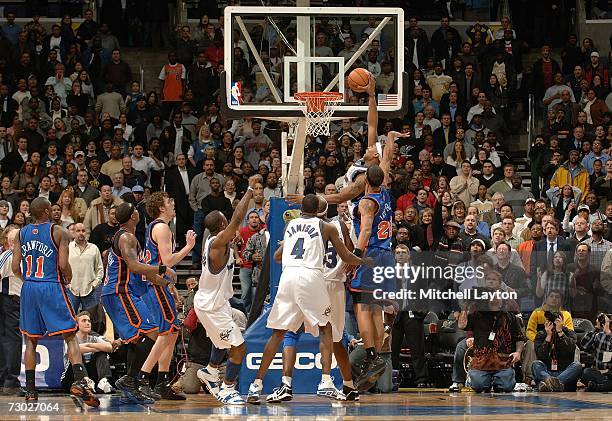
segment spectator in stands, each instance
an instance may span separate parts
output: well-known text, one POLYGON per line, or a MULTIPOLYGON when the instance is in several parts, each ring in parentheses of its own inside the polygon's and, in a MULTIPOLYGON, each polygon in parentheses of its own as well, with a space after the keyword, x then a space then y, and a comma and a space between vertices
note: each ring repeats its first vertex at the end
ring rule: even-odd
POLYGON ((162 98, 162 110, 163 116, 166 120, 170 116, 171 112, 177 109, 181 101, 185 87, 185 83, 187 74, 185 65, 177 62, 176 52, 170 52, 168 55, 168 63, 163 66, 159 75, 159 79, 161 83, 162 98))
POLYGON ((577 187, 582 193, 582 197, 578 203, 582 203, 589 190, 589 174, 579 160, 580 155, 578 150, 573 149, 569 153, 569 159, 555 171, 550 182, 550 187, 560 187, 568 184, 573 187, 577 187))
POLYGON ((509 203, 512 207, 514 215, 524 215, 524 205, 529 198, 533 199, 533 194, 529 191, 522 187, 522 179, 519 175, 515 173, 511 178, 512 188, 504 193, 504 198, 506 203, 509 203))
POLYGON ((108 185, 102 185, 100 189, 100 197, 92 201, 91 205, 88 209, 83 222, 85 226, 86 231, 88 234, 98 225, 109 221, 109 212, 112 206, 116 206, 122 203, 121 199, 112 195, 112 187, 108 185))
POLYGON ((89 236, 89 242, 96 245, 103 257, 103 261, 105 262, 108 249, 111 247, 113 237, 118 230, 119 226, 115 217, 115 213, 116 211, 113 205, 108 212, 108 222, 104 222, 97 225, 91 232, 89 236))
POLYGON ((203 165, 203 172, 193 177, 190 187, 189 194, 189 203, 194 213, 193 227, 197 235, 196 245, 192 252, 192 263, 195 269, 200 267, 201 253, 204 229, 203 221, 205 216, 201 207, 202 201, 211 191, 211 187, 210 183, 213 178, 222 182, 224 177, 214 171, 214 160, 210 159, 205 159, 203 165))
POLYGON ((105 83, 112 84, 114 91, 121 93, 125 93, 127 84, 132 80, 132 72, 129 65, 121 59, 121 54, 119 49, 116 48, 111 50, 111 62, 104 68, 103 74, 105 83))
POLYGON ((87 242, 86 237, 85 226, 81 223, 77 223, 74 227, 75 239, 69 243, 69 260, 73 273, 73 279, 68 288, 68 295, 72 304, 74 311, 78 311, 88 309, 98 303, 99 297, 96 288, 101 285, 104 274, 104 270, 101 255, 99 250, 94 244, 87 242))
POLYGON ((254 211, 250 211, 247 216, 248 220, 247 225, 240 228, 241 246, 239 250, 234 246, 234 252, 237 257, 237 263, 240 267, 241 298, 245 308, 250 309, 253 297, 252 283, 253 275, 253 260, 248 259, 243 254, 246 248, 248 242, 251 237, 259 232, 261 222, 258 212, 254 211))
POLYGON ((555 60, 551 58, 551 48, 548 44, 541 47, 541 58, 534 63, 532 73, 532 83, 531 92, 535 93, 536 100, 542 100, 546 91, 554 82, 554 75, 561 70, 560 66, 555 60))

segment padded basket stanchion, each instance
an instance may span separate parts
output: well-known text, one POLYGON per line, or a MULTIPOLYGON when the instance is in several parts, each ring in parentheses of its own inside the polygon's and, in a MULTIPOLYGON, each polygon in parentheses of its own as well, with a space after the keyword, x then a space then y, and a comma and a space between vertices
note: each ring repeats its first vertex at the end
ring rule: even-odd
POLYGON ((338 92, 299 92, 294 95, 295 99, 300 102, 303 108, 303 112, 307 122, 306 135, 317 136, 322 135, 329 136, 329 124, 334 111, 334 107, 340 104, 343 99, 343 94, 338 92))

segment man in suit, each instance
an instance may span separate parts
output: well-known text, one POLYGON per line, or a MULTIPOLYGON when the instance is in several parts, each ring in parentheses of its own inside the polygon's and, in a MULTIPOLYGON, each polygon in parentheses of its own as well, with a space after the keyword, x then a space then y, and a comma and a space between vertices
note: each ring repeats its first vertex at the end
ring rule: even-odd
POLYGON ((176 165, 167 171, 165 179, 165 185, 166 191, 175 202, 176 214, 176 233, 177 245, 180 249, 183 245, 179 243, 185 240, 185 233, 191 228, 193 220, 193 212, 189 203, 189 187, 196 171, 191 167, 187 167, 187 158, 183 153, 176 156, 176 165))
POLYGON ((473 63, 467 63, 461 78, 456 79, 457 85, 459 92, 459 97, 464 98, 467 103, 471 97, 472 90, 475 88, 481 88, 482 84, 481 79, 475 71, 473 63))
POLYGON ((431 40, 431 44, 437 61, 445 60, 445 68, 450 68, 451 63, 447 61, 450 59, 449 53, 449 49, 451 49, 457 53, 460 51, 461 39, 459 32, 454 28, 450 27, 449 23, 449 19, 447 16, 443 16, 440 21, 440 27, 432 35, 431 40))
POLYGON ((450 113, 443 113, 440 120, 441 122, 441 127, 437 128, 433 133, 434 148, 437 150, 442 150, 450 143, 456 140, 456 131, 452 122, 450 113))
POLYGON ((558 236, 559 230, 559 222, 555 220, 547 223, 544 228, 545 238, 536 243, 531 257, 530 270, 531 279, 535 279, 538 275, 538 268, 542 274, 546 270, 548 266, 552 266, 552 262, 554 255, 557 251, 562 251, 566 253, 569 259, 572 251, 570 243, 562 237, 558 236))

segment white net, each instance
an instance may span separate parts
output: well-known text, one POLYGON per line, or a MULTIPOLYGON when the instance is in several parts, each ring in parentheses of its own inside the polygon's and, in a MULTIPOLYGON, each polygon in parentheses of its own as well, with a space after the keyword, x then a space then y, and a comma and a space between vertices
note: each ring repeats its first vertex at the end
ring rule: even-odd
POLYGON ((303 92, 294 94, 294 97, 302 106, 304 115, 307 123, 306 128, 306 134, 316 137, 320 135, 329 136, 330 132, 330 122, 336 107, 342 102, 343 96, 341 93, 324 92, 303 92))

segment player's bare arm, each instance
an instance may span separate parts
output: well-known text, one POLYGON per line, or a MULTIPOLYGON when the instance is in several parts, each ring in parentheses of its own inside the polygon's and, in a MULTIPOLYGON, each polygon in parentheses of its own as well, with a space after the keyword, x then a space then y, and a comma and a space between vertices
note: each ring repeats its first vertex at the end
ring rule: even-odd
MULTIPOLYGON (((141 263, 138 258, 137 251, 138 244, 135 236, 125 232, 119 239, 119 246, 122 257, 132 272, 145 276, 148 280, 157 285, 167 286, 170 282, 159 275, 159 270, 158 266, 153 266, 141 263)), ((166 268, 166 274, 170 271, 173 273, 172 269, 166 268)))
POLYGON ((340 238, 337 230, 335 226, 329 223, 325 222, 322 225, 323 236, 325 241, 330 241, 340 257, 343 262, 349 265, 359 265, 363 263, 363 260, 351 252, 340 238))
POLYGON ((395 142, 397 138, 402 138, 409 137, 411 133, 401 133, 394 131, 390 131, 387 135, 387 140, 383 151, 383 155, 380 160, 380 166, 383 171, 385 175, 385 185, 387 186, 390 182, 390 177, 389 177, 391 165, 393 158, 395 142))
POLYGON ((236 232, 240 226, 245 216, 248 209, 249 203, 253 196, 253 189, 257 183, 263 183, 263 179, 261 175, 257 174, 249 178, 249 188, 238 204, 227 227, 217 235, 211 244, 211 252, 215 250, 222 250, 224 253, 226 247, 234 238, 236 232))
POLYGON ((352 250, 354 249, 354 245, 351 238, 350 237, 350 233, 346 225, 341 221, 340 225, 345 246, 346 246, 348 250, 352 250))
POLYGON ((173 267, 183 260, 195 246, 196 239, 196 235, 193 230, 189 230, 186 234, 186 245, 179 251, 173 254, 172 245, 172 234, 168 225, 159 223, 153 227, 152 236, 155 240, 157 244, 162 263, 167 266, 173 267))
POLYGON ((280 245, 274 254, 274 260, 279 263, 281 263, 282 259, 283 248, 283 244, 280 244, 280 245))
POLYGON ((69 263, 69 244, 71 240, 69 233, 66 229, 58 225, 54 225, 53 230, 53 238, 56 243, 59 244, 58 255, 58 263, 60 270, 62 274, 62 279, 65 284, 69 284, 72 279, 72 272, 71 267, 69 263))
POLYGON ((368 147, 373 146, 377 143, 378 135, 378 112, 375 91, 376 82, 373 76, 370 73, 370 78, 369 83, 367 87, 368 99, 368 111, 367 115, 368 131, 368 147))
POLYGON ((22 256, 21 252, 20 229, 15 237, 15 240, 13 246, 13 256, 11 268, 14 275, 23 281, 24 277, 23 276, 21 264, 22 256))
POLYGON ((371 236, 372 228, 372 224, 377 211, 378 211, 378 206, 375 201, 368 199, 364 199, 359 202, 359 211, 360 215, 361 227, 360 233, 358 239, 356 248, 363 251, 366 247, 371 236))
MULTIPOLYGON (((339 191, 341 192, 328 195, 324 195, 324 197, 329 204, 339 204, 353 199, 357 197, 365 191, 365 174, 359 174, 354 181, 349 183, 339 191)), ((304 197, 302 194, 287 194, 286 200, 291 203, 301 204, 304 197)))

